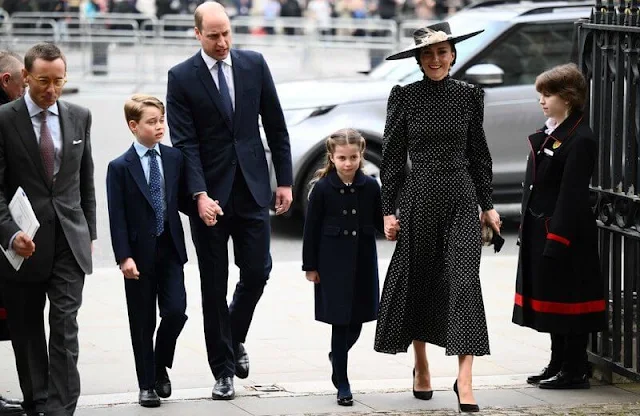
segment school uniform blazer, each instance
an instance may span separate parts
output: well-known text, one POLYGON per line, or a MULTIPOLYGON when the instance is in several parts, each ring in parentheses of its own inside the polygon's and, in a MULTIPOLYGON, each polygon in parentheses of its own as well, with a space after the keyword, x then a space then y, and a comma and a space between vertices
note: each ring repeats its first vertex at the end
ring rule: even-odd
MULTIPOLYGON (((107 174, 107 186, 108 206, 112 244, 117 264, 129 257, 133 258, 140 273, 151 270, 156 259, 156 222, 148 183, 145 177, 140 159, 133 145, 124 154, 109 163, 107 174)), ((182 153, 177 149, 160 144, 160 154, 162 160, 165 186, 166 218, 165 232, 170 232, 170 236, 180 260, 184 264, 187 260, 184 236, 179 210, 187 200, 184 183, 184 161, 182 153)))
POLYGON ((582 113, 576 110, 548 136, 542 129, 529 137, 531 151, 528 160, 524 186, 520 235, 520 247, 513 321, 517 324, 533 328, 541 332, 562 333, 587 333, 601 330, 606 323, 604 283, 599 264, 596 220, 591 208, 589 184, 597 161, 597 141, 582 113), (553 150, 552 143, 557 140, 563 144, 553 150))

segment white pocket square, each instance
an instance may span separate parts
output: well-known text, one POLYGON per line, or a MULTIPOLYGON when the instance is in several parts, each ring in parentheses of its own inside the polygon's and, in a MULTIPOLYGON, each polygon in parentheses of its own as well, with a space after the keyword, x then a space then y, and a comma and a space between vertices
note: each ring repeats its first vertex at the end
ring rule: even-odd
POLYGON ((73 140, 72 143, 74 145, 76 145, 82 143, 83 140, 73 140))

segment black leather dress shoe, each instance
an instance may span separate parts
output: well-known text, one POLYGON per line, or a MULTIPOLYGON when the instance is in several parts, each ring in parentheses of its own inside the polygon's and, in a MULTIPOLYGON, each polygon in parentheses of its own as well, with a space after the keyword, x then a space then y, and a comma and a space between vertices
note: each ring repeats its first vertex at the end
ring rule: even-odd
POLYGON ((587 373, 573 373, 561 371, 554 376, 546 380, 541 381, 538 386, 542 389, 590 389, 590 384, 587 373))
POLYGON ((238 378, 242 379, 246 379, 249 374, 249 358, 245 348, 243 344, 239 343, 235 351, 235 374, 238 378))
POLYGON ((548 367, 545 367, 540 373, 535 375, 529 376, 526 380, 528 384, 537 384, 544 380, 546 380, 554 376, 558 373, 559 370, 548 367))
POLYGON ((212 399, 217 400, 231 400, 235 398, 235 392, 232 377, 222 377, 217 380, 214 386, 212 393, 212 399))
POLYGON ((157 370, 156 375, 155 390, 158 396, 162 398, 167 398, 171 396, 172 391, 171 382, 167 373, 165 368, 165 370, 157 370))
POLYGON ((0 398, 0 416, 20 416, 25 414, 23 409, 20 404, 12 403, 6 399, 0 398))
POLYGON ((141 389, 139 395, 139 404, 143 407, 160 407, 161 403, 160 399, 156 393, 153 389, 141 389))

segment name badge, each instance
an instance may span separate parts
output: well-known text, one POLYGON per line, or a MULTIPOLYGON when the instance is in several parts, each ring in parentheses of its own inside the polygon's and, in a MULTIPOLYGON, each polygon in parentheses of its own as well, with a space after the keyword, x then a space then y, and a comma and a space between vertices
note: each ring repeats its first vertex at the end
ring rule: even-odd
POLYGON ((551 149, 545 148, 544 149, 544 153, 549 156, 553 156, 554 154, 554 153, 551 149))

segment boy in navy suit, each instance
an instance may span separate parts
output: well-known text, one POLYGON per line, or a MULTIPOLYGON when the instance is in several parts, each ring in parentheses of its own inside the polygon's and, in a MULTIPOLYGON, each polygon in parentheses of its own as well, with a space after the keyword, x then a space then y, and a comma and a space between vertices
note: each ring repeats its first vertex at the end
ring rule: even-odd
POLYGON ((130 328, 137 375, 140 390, 139 405, 146 407, 160 407, 160 397, 165 398, 171 396, 171 385, 166 369, 171 368, 177 339, 187 320, 183 265, 187 260, 183 230, 179 215, 178 206, 183 194, 183 175, 184 163, 182 154, 179 150, 160 144, 165 130, 165 108, 162 102, 155 97, 144 95, 135 95, 125 103, 125 115, 128 125, 136 140, 124 154, 109 163, 107 175, 108 206, 112 244, 116 260, 124 277, 130 328), (153 337, 156 326, 156 297, 159 305, 161 321, 157 331, 155 349, 153 343, 153 337))

